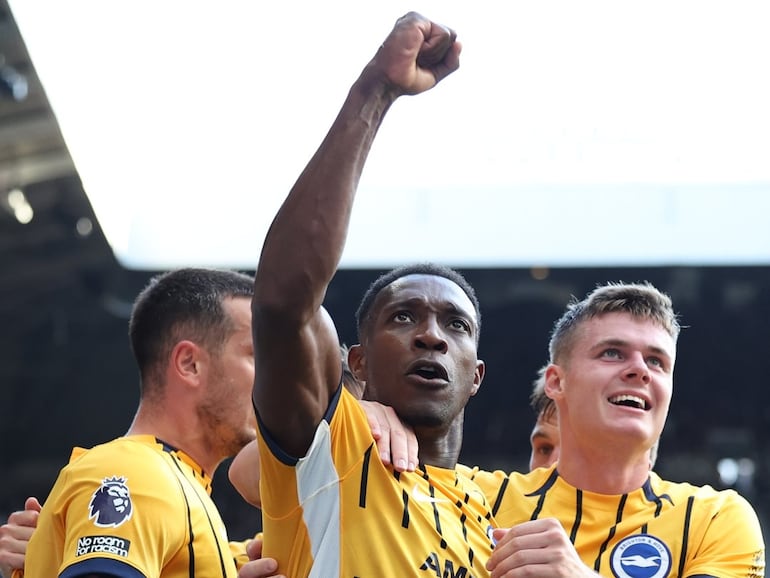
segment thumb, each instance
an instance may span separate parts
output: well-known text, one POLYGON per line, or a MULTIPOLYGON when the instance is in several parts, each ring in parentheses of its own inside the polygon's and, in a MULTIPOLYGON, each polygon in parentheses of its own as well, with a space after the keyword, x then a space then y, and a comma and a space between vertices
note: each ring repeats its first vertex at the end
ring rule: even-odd
POLYGON ((42 507, 40 503, 36 497, 28 497, 26 501, 25 500, 25 505, 24 510, 32 510, 40 513, 42 507))

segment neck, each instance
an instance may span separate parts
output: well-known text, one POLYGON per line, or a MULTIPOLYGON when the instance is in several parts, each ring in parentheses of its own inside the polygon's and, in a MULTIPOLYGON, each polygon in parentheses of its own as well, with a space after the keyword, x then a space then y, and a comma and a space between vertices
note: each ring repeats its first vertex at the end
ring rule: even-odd
POLYGON ((219 464, 223 461, 223 457, 216 455, 212 452, 211 447, 201 435, 202 428, 188 419, 179 419, 172 407, 157 407, 142 401, 131 425, 126 435, 151 435, 190 456, 208 476, 213 477, 215 471, 219 464))
POLYGON ((649 450, 637 455, 624 455, 620 452, 613 452, 602 449, 593 449, 585 451, 577 447, 569 447, 562 437, 562 446, 557 468, 561 477, 571 485, 582 490, 607 495, 618 495, 635 491, 643 485, 649 476, 649 450))
POLYGON ((451 424, 448 430, 438 431, 432 428, 420 427, 415 427, 415 433, 417 437, 419 446, 419 460, 421 464, 448 469, 454 469, 458 460, 463 438, 463 422, 462 415, 451 424))

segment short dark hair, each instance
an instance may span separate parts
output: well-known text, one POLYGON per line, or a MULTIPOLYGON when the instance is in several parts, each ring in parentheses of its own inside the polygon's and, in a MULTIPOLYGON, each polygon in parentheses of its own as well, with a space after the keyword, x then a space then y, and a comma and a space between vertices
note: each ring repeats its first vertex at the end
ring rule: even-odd
POLYGON ((563 315, 554 325, 549 345, 550 361, 556 363, 571 350, 576 328, 588 319, 614 312, 628 313, 636 318, 650 320, 658 324, 670 334, 675 343, 681 328, 670 297, 647 282, 630 284, 619 282, 598 286, 582 300, 572 299, 563 315))
POLYGON ((151 279, 135 300, 129 322, 129 334, 130 344, 140 372, 143 394, 150 383, 161 384, 164 362, 177 342, 186 339, 199 343, 215 351, 224 344, 233 329, 232 322, 223 307, 223 301, 228 298, 240 297, 249 298, 253 296, 253 278, 235 271, 197 268, 184 268, 156 275, 151 279))
POLYGON ((474 307, 477 327, 476 336, 477 344, 479 339, 481 324, 481 314, 479 302, 474 289, 461 273, 447 266, 431 263, 418 263, 395 268, 377 278, 369 287, 364 295, 356 312, 356 321, 359 340, 362 340, 365 326, 369 323, 371 308, 376 298, 384 288, 397 280, 410 275, 430 275, 444 278, 453 282, 461 288, 470 300, 474 307))

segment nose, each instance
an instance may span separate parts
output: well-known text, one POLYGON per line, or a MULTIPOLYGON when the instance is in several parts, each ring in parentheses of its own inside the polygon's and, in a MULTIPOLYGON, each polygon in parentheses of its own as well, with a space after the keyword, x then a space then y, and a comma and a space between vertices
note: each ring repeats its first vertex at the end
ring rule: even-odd
POLYGON ((426 349, 446 353, 448 349, 447 341, 444 338, 440 327, 435 318, 430 318, 418 326, 417 332, 414 338, 414 346, 419 349, 426 349))
POLYGON ((637 381, 644 384, 648 384, 651 380, 650 372, 643 355, 641 353, 633 354, 628 367, 624 370, 624 377, 630 381, 637 381))

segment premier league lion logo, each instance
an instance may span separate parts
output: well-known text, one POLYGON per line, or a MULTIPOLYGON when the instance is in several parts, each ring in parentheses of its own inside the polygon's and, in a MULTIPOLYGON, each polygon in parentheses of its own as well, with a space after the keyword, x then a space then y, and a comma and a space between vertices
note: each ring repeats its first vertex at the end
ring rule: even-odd
POLYGON ((129 490, 126 484, 126 479, 122 477, 104 478, 101 485, 93 494, 89 507, 89 519, 94 519, 94 524, 99 527, 116 527, 129 520, 132 514, 132 504, 129 490))

